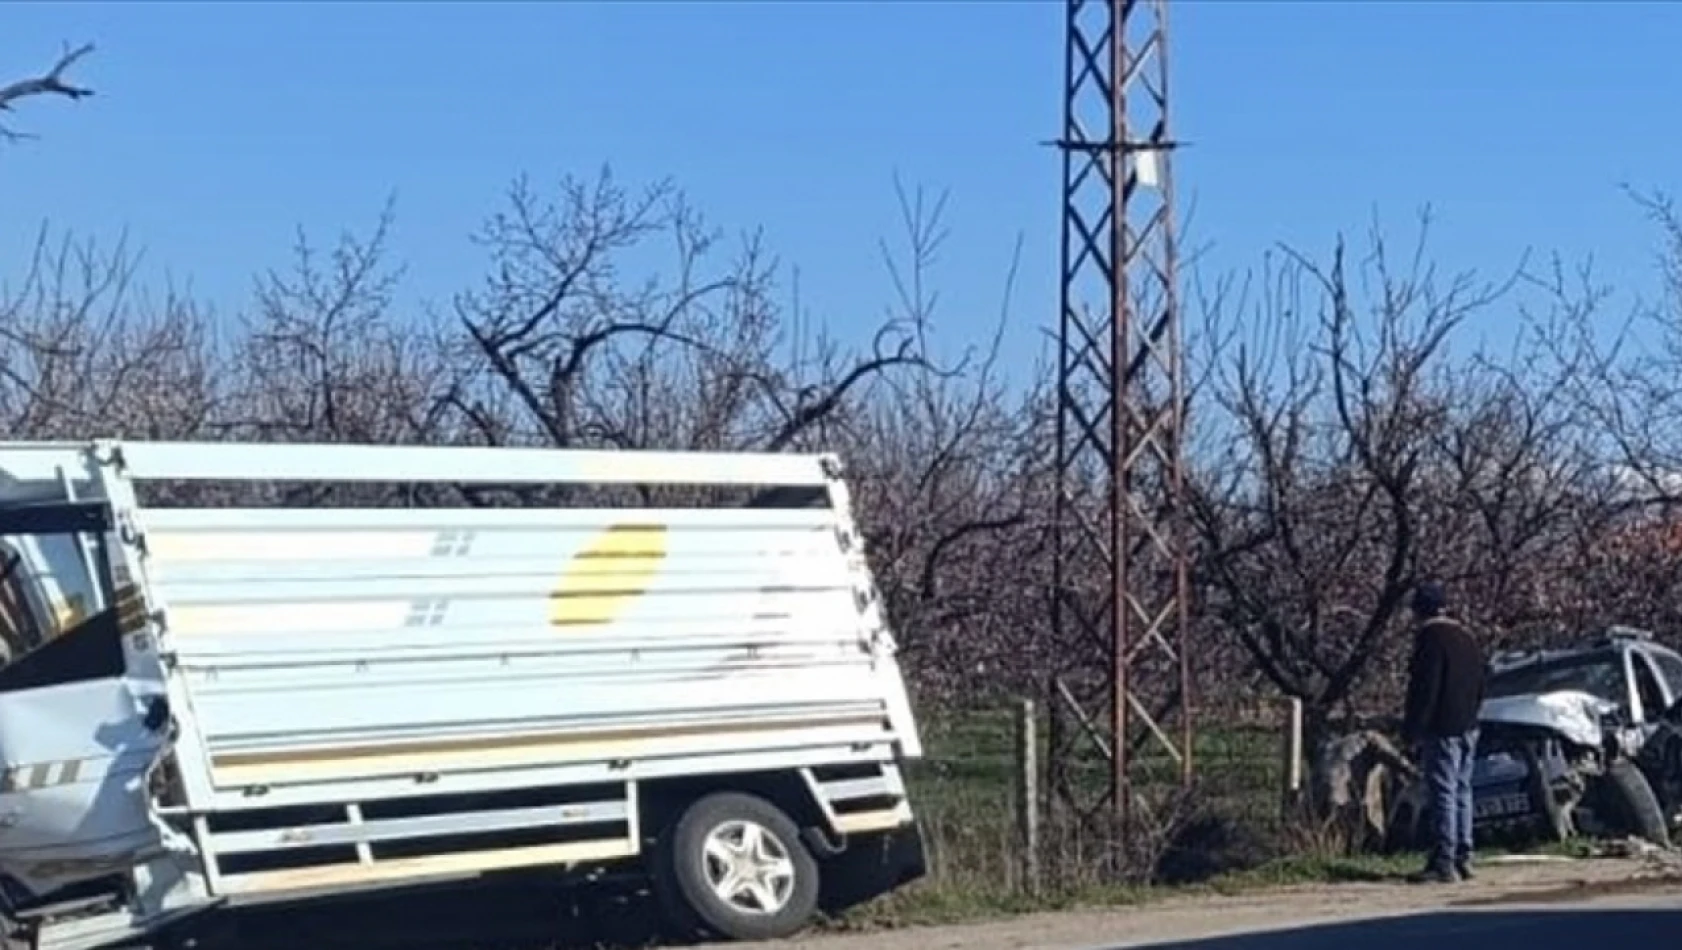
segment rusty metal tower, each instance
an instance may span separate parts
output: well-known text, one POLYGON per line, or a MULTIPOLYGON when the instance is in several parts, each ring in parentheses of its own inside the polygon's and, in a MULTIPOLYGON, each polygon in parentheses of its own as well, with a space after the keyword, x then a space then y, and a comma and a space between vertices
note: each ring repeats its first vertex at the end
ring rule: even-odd
POLYGON ((1053 804, 1125 836, 1138 777, 1148 769, 1155 783, 1192 780, 1193 707, 1188 654, 1188 536, 1182 524, 1184 386, 1177 278, 1169 117, 1166 0, 1066 0, 1066 76, 1063 169, 1062 287, 1056 464, 1060 486, 1055 512, 1054 627, 1066 661, 1052 683, 1049 776, 1053 804))

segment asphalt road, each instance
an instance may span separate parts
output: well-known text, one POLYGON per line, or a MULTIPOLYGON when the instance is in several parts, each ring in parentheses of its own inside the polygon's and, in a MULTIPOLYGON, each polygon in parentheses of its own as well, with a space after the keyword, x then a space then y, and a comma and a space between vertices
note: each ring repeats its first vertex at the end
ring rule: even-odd
POLYGON ((1576 950, 1665 948, 1682 946, 1682 893, 1667 896, 1605 900, 1582 905, 1543 904, 1440 911, 1177 942, 1111 944, 1098 950, 1149 948, 1181 950, 1437 950, 1576 950))

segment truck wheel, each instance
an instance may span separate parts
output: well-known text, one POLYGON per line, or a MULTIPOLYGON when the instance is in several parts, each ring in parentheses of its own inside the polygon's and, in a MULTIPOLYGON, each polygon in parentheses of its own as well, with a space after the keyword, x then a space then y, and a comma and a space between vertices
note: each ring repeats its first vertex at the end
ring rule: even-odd
POLYGON ((814 914, 819 896, 819 867, 801 842, 796 825, 781 811, 763 799, 739 793, 718 793, 701 798, 689 807, 656 845, 653 885, 669 922, 686 937, 702 931, 730 940, 770 940, 791 936, 805 927, 814 914))
POLYGON ((1670 847, 1670 837, 1666 820, 1650 782, 1634 763, 1626 759, 1620 759, 1611 763, 1601 781, 1602 799, 1609 811, 1609 823, 1661 847, 1670 847))

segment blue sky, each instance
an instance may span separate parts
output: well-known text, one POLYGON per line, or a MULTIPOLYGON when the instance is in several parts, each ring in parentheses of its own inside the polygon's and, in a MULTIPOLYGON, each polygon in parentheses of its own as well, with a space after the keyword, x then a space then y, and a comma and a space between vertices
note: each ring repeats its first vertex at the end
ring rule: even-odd
MULTIPOLYGON (((542 181, 611 164, 628 181, 672 175, 718 225, 763 228, 773 249, 801 270, 802 296, 814 315, 839 325, 876 317, 890 296, 876 241, 896 231, 893 177, 950 190, 950 240, 937 279, 947 340, 983 332, 995 316, 1015 236, 1026 238, 1011 337, 1024 349, 1056 315, 1059 162, 1042 142, 1059 134, 1063 6, 1055 0, 695 3, 354 4, 7 4, 0 40, 0 78, 36 72, 67 42, 94 41, 100 48, 75 75, 99 92, 85 103, 31 101, 12 120, 41 139, 0 149, 0 251, 15 261, 42 221, 107 238, 125 229, 145 248, 151 274, 187 277, 225 313, 242 306, 255 270, 284 263, 297 226, 324 238, 372 223, 387 194, 398 196, 395 248, 410 268, 407 302, 444 298, 475 280, 480 261, 466 238, 520 172, 542 181)), ((1205 269, 1245 267, 1280 240, 1323 252, 1339 230, 1362 231, 1375 213, 1399 228, 1426 202, 1437 211, 1434 251, 1446 267, 1503 271, 1526 249, 1597 259, 1601 276, 1636 294, 1655 291, 1654 235, 1617 187, 1621 181, 1682 190, 1682 139, 1673 118, 1682 95, 1682 5, 1657 3, 1261 2, 1174 0, 1172 53, 1177 134, 1190 142, 1175 170, 1205 269)))

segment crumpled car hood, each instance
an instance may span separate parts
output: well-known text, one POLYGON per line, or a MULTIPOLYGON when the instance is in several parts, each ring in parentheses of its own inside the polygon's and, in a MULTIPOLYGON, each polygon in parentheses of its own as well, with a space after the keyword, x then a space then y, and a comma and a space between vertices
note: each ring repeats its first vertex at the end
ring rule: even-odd
POLYGON ((1486 700, 1480 708, 1479 721, 1485 723, 1499 723, 1549 729, 1570 741, 1584 746, 1598 746, 1604 738, 1601 716, 1616 709, 1616 705, 1583 691, 1566 690, 1539 694, 1503 697, 1486 700))

